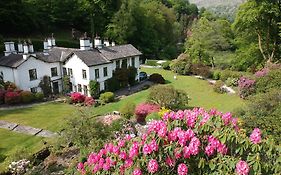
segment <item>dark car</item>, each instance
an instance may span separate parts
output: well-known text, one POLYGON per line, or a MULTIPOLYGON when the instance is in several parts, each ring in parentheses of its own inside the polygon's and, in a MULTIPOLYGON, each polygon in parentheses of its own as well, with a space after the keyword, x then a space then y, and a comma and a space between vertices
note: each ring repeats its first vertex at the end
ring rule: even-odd
POLYGON ((142 81, 147 79, 147 73, 145 72, 140 72, 139 77, 141 82, 142 81))

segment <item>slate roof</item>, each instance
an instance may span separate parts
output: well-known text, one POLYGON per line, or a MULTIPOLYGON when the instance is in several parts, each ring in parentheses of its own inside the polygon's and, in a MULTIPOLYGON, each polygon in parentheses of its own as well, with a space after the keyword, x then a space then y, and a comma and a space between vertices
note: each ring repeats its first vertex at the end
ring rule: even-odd
POLYGON ((109 47, 105 47, 101 49, 99 49, 100 51, 107 59, 112 60, 123 58, 129 57, 132 56, 139 56, 143 54, 133 46, 131 44, 127 44, 125 45, 121 45, 109 47))
POLYGON ((73 53, 77 55, 77 57, 81 59, 86 65, 90 67, 92 66, 104 64, 111 63, 111 61, 105 58, 97 49, 92 49, 94 50, 80 51, 74 51, 73 53))
MULTIPOLYGON (((111 61, 116 59, 120 59, 133 56, 139 56, 143 54, 135 48, 135 47, 130 44, 126 44, 128 45, 121 45, 109 47, 105 47, 100 49, 95 49, 84 51, 78 49, 68 48, 55 47, 49 50, 47 53, 43 52, 37 52, 35 58, 36 58, 45 62, 51 63, 58 62, 63 62, 67 60, 71 55, 76 54, 88 67, 92 66, 104 64, 111 63, 111 61)), ((12 68, 16 68, 26 61, 27 60, 24 60, 22 55, 18 54, 11 54, 8 56, 4 56, 0 58, 0 66, 10 67, 12 68)))
POLYGON ((24 60, 22 55, 15 54, 11 54, 8 56, 4 56, 0 58, 0 66, 3 66, 7 67, 16 68, 24 62, 26 61, 24 60))

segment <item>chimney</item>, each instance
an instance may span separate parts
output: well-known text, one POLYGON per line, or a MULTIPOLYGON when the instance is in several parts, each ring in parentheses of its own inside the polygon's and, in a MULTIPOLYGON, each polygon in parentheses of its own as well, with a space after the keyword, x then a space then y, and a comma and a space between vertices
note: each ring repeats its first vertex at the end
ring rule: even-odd
POLYGON ((6 42, 4 43, 5 47, 5 51, 4 52, 5 56, 8 56, 13 53, 14 54, 18 53, 16 52, 14 42, 6 42))
POLYGON ((91 49, 91 45, 90 40, 87 36, 87 33, 85 32, 83 37, 80 38, 80 50, 90 50, 91 49))
POLYGON ((114 41, 112 41, 112 46, 115 46, 116 45, 114 41))
POLYGON ((19 39, 18 44, 18 53, 23 53, 23 45, 19 39))
POLYGON ((34 53, 34 48, 32 43, 30 39, 29 38, 28 43, 29 53, 34 53))
POLYGON ((97 48, 101 49, 103 45, 102 46, 102 41, 100 37, 97 35, 96 36, 94 42, 95 40, 95 48, 97 48))
POLYGON ((52 33, 52 39, 51 37, 52 41, 52 45, 53 47, 56 46, 56 42, 54 37, 54 33, 52 33))
POLYGON ((26 56, 29 52, 29 48, 28 44, 24 41, 23 46, 23 52, 26 56))
POLYGON ((109 48, 110 44, 109 42, 107 38, 104 42, 104 44, 107 48, 108 46, 109 48))
POLYGON ((50 49, 52 48, 52 38, 48 38, 47 40, 48 44, 47 48, 48 46, 48 49, 50 49))
POLYGON ((48 47, 48 42, 46 38, 43 42, 44 50, 44 52, 47 52, 49 50, 48 47))

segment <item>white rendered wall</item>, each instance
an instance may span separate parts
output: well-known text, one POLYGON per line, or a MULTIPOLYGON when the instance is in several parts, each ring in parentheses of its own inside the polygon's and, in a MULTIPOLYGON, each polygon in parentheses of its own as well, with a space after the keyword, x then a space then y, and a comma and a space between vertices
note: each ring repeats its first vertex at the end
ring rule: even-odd
POLYGON ((3 72, 3 77, 4 75, 3 79, 4 77, 4 81, 9 81, 15 83, 15 77, 13 72, 13 68, 6 67, 0 66, 0 73, 3 72))
POLYGON ((100 91, 105 90, 105 81, 110 78, 112 77, 112 73, 113 71, 112 66, 113 68, 114 63, 109 63, 111 64, 107 64, 95 66, 90 67, 90 80, 97 80, 100 84, 100 91), (101 76, 97 79, 95 76, 95 70, 98 69, 99 71, 99 76, 101 76), (107 67, 107 74, 109 75, 105 76, 104 75, 104 68, 107 67))

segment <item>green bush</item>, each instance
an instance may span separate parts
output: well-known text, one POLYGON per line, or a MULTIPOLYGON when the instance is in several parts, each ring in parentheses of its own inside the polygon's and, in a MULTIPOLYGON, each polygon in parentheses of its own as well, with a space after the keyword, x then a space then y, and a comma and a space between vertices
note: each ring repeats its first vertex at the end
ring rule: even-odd
POLYGON ((238 85, 238 83, 239 79, 237 78, 233 78, 229 77, 225 82, 226 85, 228 86, 232 86, 237 87, 238 85))
POLYGON ((267 92, 271 89, 273 88, 281 90, 281 70, 272 70, 266 75, 257 79, 256 84, 256 92, 259 93, 263 93, 267 92))
POLYGON ((170 66, 171 62, 169 61, 167 61, 161 64, 161 65, 164 70, 170 70, 171 69, 170 66))
POLYGON ((221 76, 221 71, 220 70, 216 70, 214 71, 213 71, 212 75, 212 79, 217 80, 219 80, 221 76))
POLYGON ((154 83, 161 84, 165 84, 165 80, 161 74, 155 73, 151 75, 150 75, 148 80, 154 83))
POLYGON ((184 108, 188 105, 188 101, 189 99, 187 94, 183 91, 174 89, 174 87, 170 85, 157 85, 150 88, 149 98, 148 96, 148 101, 159 105, 160 107, 164 107, 170 109, 180 109, 184 108))
POLYGON ((146 123, 147 122, 154 120, 160 120, 163 118, 157 113, 159 112, 155 112, 150 114, 146 117, 145 121, 146 119, 146 123))
POLYGON ((221 87, 225 84, 220 80, 216 81, 216 82, 213 87, 213 90, 218 93, 225 93, 226 91, 221 87))
POLYGON ((221 70, 220 76, 220 80, 225 81, 229 78, 233 78, 238 79, 244 75, 249 75, 246 73, 240 72, 228 70, 223 70, 222 72, 221 70))
POLYGON ((146 60, 146 63, 145 64, 149 66, 158 66, 157 61, 159 60, 146 60))
POLYGON ((211 75, 210 67, 207 66, 203 64, 197 63, 195 65, 194 63, 191 67, 191 70, 192 74, 197 75, 199 75, 203 77, 207 78, 211 77, 212 73, 211 75))
POLYGON ((101 94, 99 98, 99 100, 102 105, 112 102, 114 102, 115 98, 115 96, 113 92, 106 92, 102 94, 101 94))
POLYGON ((172 71, 178 74, 183 75, 189 75, 193 72, 191 72, 192 62, 188 55, 186 54, 181 54, 177 59, 173 60, 171 64, 170 65, 172 71))
POLYGON ((99 96, 100 90, 100 86, 99 82, 98 82, 94 80, 90 80, 89 85, 90 91, 90 95, 95 98, 98 98, 99 96))
POLYGON ((35 95, 35 100, 39 102, 43 101, 44 99, 44 94, 41 92, 37 92, 35 95))
POLYGON ((113 77, 105 81, 106 89, 106 91, 114 92, 120 89, 121 88, 120 83, 116 78, 114 75, 113 77))
POLYGON ((281 91, 279 90, 273 89, 266 93, 261 93, 256 95, 249 98, 249 102, 247 104, 246 108, 241 110, 239 113, 241 114, 244 121, 245 122, 243 122, 246 128, 252 129, 258 126, 263 130, 274 137, 280 144, 281 142, 281 91))
POLYGON ((130 119, 134 114, 136 106, 134 103, 130 102, 127 103, 120 108, 120 111, 121 115, 127 119, 130 119))
POLYGON ((30 103, 34 101, 35 99, 35 98, 34 94, 29 91, 24 91, 20 92, 21 101, 24 103, 30 103))

